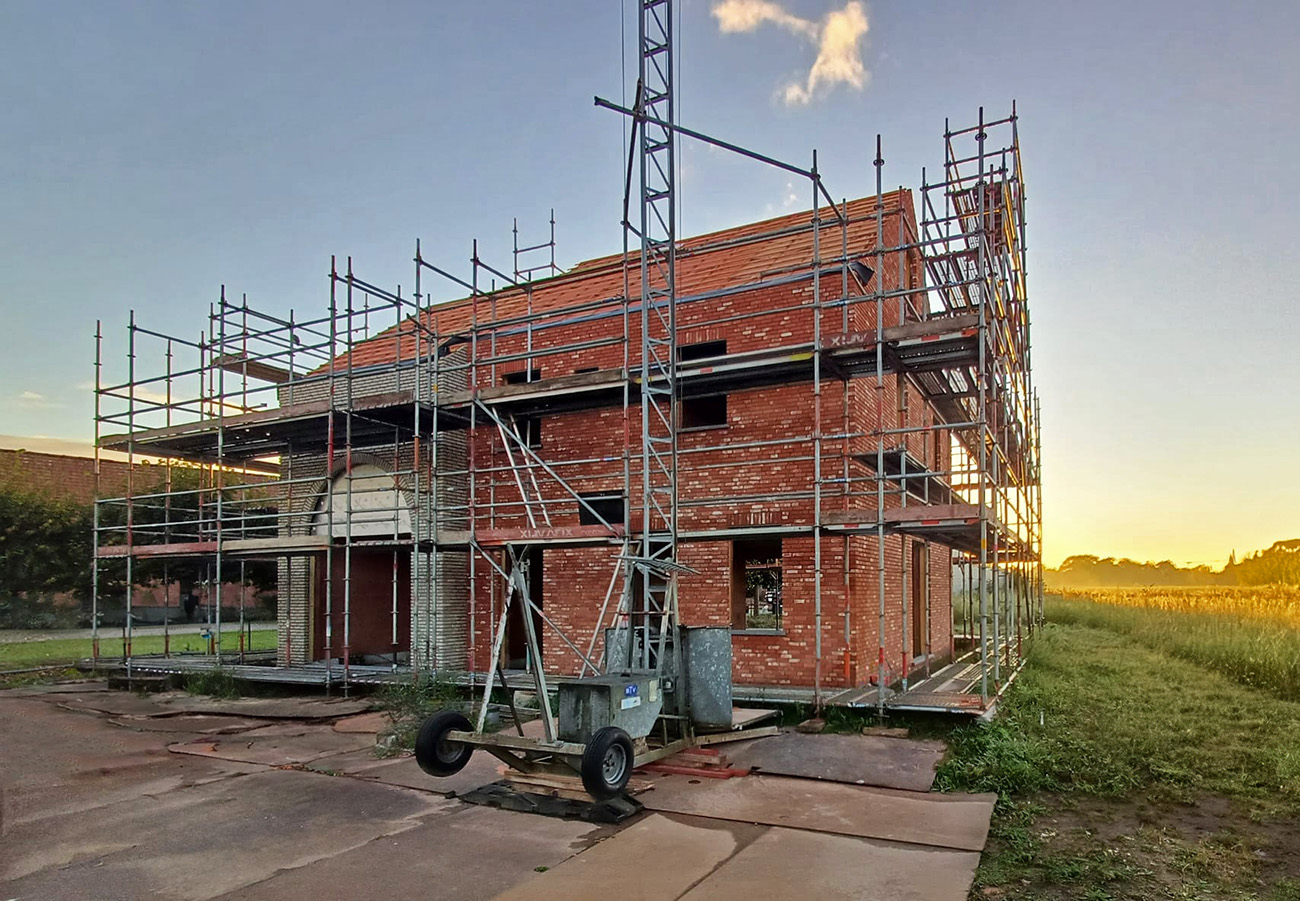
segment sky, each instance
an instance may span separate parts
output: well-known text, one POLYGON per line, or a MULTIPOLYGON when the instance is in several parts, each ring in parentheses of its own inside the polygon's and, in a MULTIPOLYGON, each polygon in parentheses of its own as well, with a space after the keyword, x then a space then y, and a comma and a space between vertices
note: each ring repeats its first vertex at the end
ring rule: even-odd
MULTIPOLYGON (((1295 150, 1300 144, 1300 4, 1289 2, 1003 2, 682 0, 678 30, 678 122, 803 166, 815 149, 830 193, 851 198, 874 193, 874 136, 883 134, 886 186, 918 186, 921 166, 940 166, 945 118, 957 126, 1018 106, 1025 166, 1035 375, 1043 402, 1045 557, 1050 565, 1075 552, 1218 565, 1229 556, 1300 535, 1300 483, 1294 478, 1300 441, 1300 331, 1295 150)), ((497 268, 509 268, 512 220, 518 217, 521 244, 544 240, 553 208, 561 266, 618 249, 625 138, 621 116, 593 107, 593 96, 628 99, 635 76, 621 36, 635 31, 635 5, 608 0, 537 2, 79 2, 10 0, 0 5, 0 312, 0 431, 9 443, 92 439, 94 324, 104 321, 107 378, 121 374, 128 310, 157 331, 197 336, 221 287, 274 311, 323 309, 330 255, 351 256, 364 279, 410 292, 415 239, 438 265, 466 275, 473 238, 497 268)), ((688 144, 679 183, 683 235, 704 232, 807 206, 805 186, 751 162, 688 144)))

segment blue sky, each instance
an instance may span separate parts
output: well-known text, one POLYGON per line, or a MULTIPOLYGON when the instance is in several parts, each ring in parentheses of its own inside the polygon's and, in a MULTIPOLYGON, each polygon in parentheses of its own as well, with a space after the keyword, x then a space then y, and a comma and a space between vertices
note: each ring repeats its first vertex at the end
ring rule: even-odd
MULTIPOLYGON (((870 194, 874 135, 884 133, 886 185, 917 185, 921 165, 939 165, 944 117, 965 124, 983 103, 993 114, 1019 102, 1029 195, 1030 276, 1037 375, 1043 399, 1049 559, 1082 552, 1208 563, 1300 533, 1300 489, 1292 477, 1300 441, 1295 152, 1300 143, 1300 3, 1012 3, 866 2, 862 85, 823 85, 807 104, 786 104, 783 88, 805 81, 818 50, 813 41, 778 23, 723 34, 711 1, 685 0, 680 23, 680 122, 802 164, 815 146, 833 195, 870 194)), ((111 3, 11 2, 0 5, 0 76, 7 101, 0 134, 0 434, 89 440, 94 320, 104 319, 113 365, 119 362, 128 308, 159 330, 196 335, 221 283, 269 309, 320 308, 330 253, 351 254, 368 280, 409 290, 414 239, 441 264, 464 271, 472 237, 505 268, 516 215, 526 241, 541 237, 553 206, 562 265, 617 249, 624 135, 618 116, 592 107, 593 94, 619 99, 632 80, 623 75, 618 2, 555 3, 111 3)), ((787 208, 790 189, 782 174, 696 147, 683 155, 682 214, 686 234, 753 220, 787 208)), ((845 6, 842 0, 789 0, 784 13, 814 25, 845 6)))

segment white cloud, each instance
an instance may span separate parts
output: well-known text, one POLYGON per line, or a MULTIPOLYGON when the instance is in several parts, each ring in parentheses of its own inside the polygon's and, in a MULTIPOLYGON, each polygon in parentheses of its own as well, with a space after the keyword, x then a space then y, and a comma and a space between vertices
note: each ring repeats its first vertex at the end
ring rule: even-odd
POLYGON ((712 13, 723 33, 744 33, 756 30, 765 23, 770 23, 808 39, 817 46, 817 55, 806 77, 801 81, 792 81, 779 92, 786 105, 804 105, 841 83, 859 90, 864 89, 869 75, 862 62, 861 43, 870 29, 863 3, 858 0, 851 0, 840 10, 831 11, 820 22, 804 19, 788 12, 778 4, 769 0, 723 0, 713 6, 712 13))
POLYGON ((10 399, 21 409, 49 409, 63 407, 65 404, 49 399, 46 395, 30 390, 25 390, 10 399))
POLYGON ((801 18, 787 12, 776 3, 768 0, 724 0, 713 7, 712 14, 716 18, 723 33, 741 33, 753 31, 765 22, 770 22, 798 34, 802 34, 813 40, 817 40, 818 30, 816 23, 801 18))

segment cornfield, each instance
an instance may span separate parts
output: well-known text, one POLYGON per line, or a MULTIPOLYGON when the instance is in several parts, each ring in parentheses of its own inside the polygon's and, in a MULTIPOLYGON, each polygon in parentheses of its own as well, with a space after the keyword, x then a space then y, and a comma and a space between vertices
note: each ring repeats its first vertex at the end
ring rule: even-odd
POLYGON ((1300 587, 1276 585, 1253 587, 1156 588, 1073 591, 1049 598, 1046 611, 1048 621, 1102 628, 1128 636, 1144 645, 1222 673, 1243 684, 1291 700, 1300 700, 1300 587))

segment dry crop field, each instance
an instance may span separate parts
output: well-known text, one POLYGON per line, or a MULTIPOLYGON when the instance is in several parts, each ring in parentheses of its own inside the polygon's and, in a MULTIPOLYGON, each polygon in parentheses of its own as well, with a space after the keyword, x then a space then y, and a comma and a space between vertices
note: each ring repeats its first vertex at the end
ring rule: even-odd
POLYGON ((1300 586, 1275 585, 1248 587, 1145 588, 1068 591, 1047 601, 1047 618, 1053 622, 1091 626, 1126 635, 1149 647, 1223 673, 1238 682, 1289 700, 1300 700, 1300 586))

